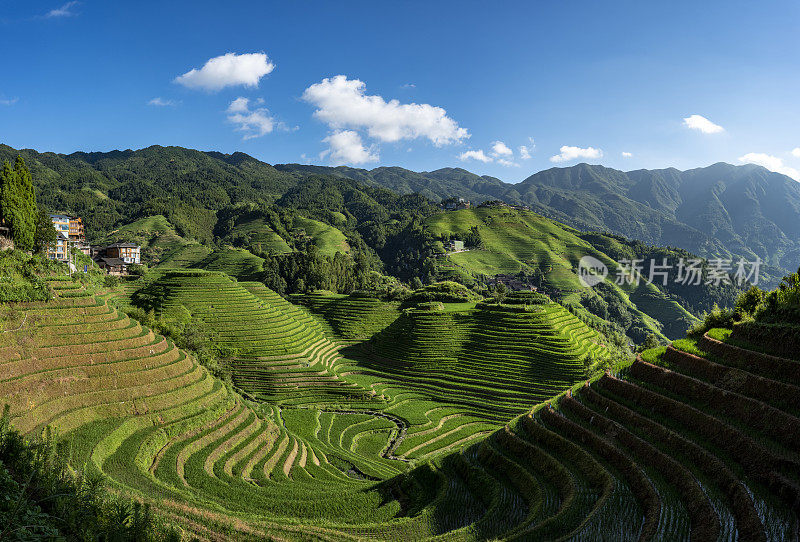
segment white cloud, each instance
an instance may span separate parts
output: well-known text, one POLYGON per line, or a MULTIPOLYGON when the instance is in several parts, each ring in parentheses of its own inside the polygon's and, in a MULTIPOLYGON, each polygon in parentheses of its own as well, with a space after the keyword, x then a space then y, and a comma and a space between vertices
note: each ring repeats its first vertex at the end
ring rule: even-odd
POLYGON ((508 167, 520 167, 520 164, 511 160, 501 158, 497 160, 497 163, 503 166, 508 167))
POLYGON ((533 138, 529 138, 530 145, 521 145, 519 148, 520 159, 526 160, 531 158, 531 154, 535 147, 535 143, 533 138))
POLYGON ((791 152, 792 155, 797 158, 800 158, 800 147, 795 147, 791 152))
POLYGON ((416 85, 413 83, 407 83, 403 85, 402 86, 401 88, 405 89, 409 89, 416 88, 416 85))
POLYGON ((468 131, 458 126, 457 122, 448 116, 445 109, 427 104, 402 104, 397 100, 387 101, 379 95, 365 95, 365 82, 355 79, 350 81, 345 75, 338 75, 309 86, 304 92, 302 98, 317 108, 313 115, 334 130, 340 131, 345 128, 365 130, 368 136, 383 142, 394 142, 405 139, 427 138, 437 146, 459 142, 469 137, 468 131))
MULTIPOLYGON (((269 115, 269 111, 266 108, 258 107, 251 109, 249 99, 243 97, 239 97, 231 102, 227 110, 229 121, 239 126, 235 130, 244 132, 243 140, 246 140, 263 136, 273 131, 276 124, 274 118, 269 115)), ((255 103, 262 103, 259 100, 255 103)))
POLYGON ((274 70, 275 66, 268 58, 265 53, 252 53, 244 54, 228 53, 223 55, 209 59, 200 69, 193 69, 183 75, 176 77, 174 81, 189 88, 216 91, 229 86, 243 85, 247 87, 256 87, 260 79, 274 70))
POLYGON ((9 106, 14 105, 18 100, 19 99, 15 97, 13 98, 0 98, 0 105, 9 106))
POLYGON ((75 7, 81 3, 77 1, 69 1, 60 7, 51 10, 44 16, 48 18, 67 17, 73 16, 76 14, 71 9, 75 7))
POLYGON ((492 162, 493 160, 491 157, 486 155, 483 150, 471 150, 463 152, 459 156, 460 161, 466 161, 471 159, 486 163, 492 162))
POLYGON ((367 148, 364 146, 360 136, 357 132, 350 130, 336 131, 322 141, 329 144, 329 149, 320 153, 320 158, 323 159, 327 156, 332 165, 359 164, 378 161, 379 157, 373 147, 367 148))
POLYGON ((560 147, 560 154, 550 157, 550 161, 555 163, 569 161, 579 158, 594 159, 601 158, 603 154, 602 150, 591 147, 583 148, 572 146, 565 146, 560 147))
POLYGON ((492 154, 496 157, 504 156, 509 157, 513 156, 513 152, 504 142, 500 141, 496 141, 492 143, 492 154))
POLYGON ((750 163, 759 165, 771 171, 783 174, 797 181, 800 181, 800 171, 794 168, 784 165, 783 160, 777 157, 763 153, 748 153, 738 158, 739 162, 744 163, 750 163))
POLYGON ((697 130, 705 134, 709 134, 720 133, 725 131, 723 127, 714 123, 701 115, 694 114, 683 119, 683 123, 685 127, 695 130, 697 130))
POLYGON ((164 99, 160 97, 156 97, 148 101, 148 105, 160 107, 173 106, 178 105, 178 102, 172 100, 164 99))
POLYGON ((633 156, 632 153, 623 151, 622 154, 621 152, 622 157, 626 158, 630 158, 633 156))

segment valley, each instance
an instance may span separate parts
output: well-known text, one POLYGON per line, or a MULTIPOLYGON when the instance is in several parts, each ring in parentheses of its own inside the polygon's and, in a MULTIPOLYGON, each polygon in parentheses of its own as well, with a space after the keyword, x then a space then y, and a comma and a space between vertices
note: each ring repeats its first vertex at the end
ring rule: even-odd
MULTIPOLYGON (((0 388, 7 406, 0 428, 0 455, 16 439, 35 450, 53 448, 69 479, 102 481, 103 501, 126 510, 148 510, 144 523, 151 539, 278 540, 787 540, 797 536, 800 495, 800 371, 794 346, 800 327, 797 274, 787 274, 776 291, 736 283, 685 285, 671 268, 662 282, 627 276, 622 262, 696 258, 684 248, 653 245, 602 231, 582 231, 528 209, 497 202, 449 210, 419 195, 405 195, 316 172, 290 181, 268 201, 239 202, 214 209, 194 199, 159 209, 154 200, 124 219, 93 242, 126 243, 141 250, 142 260, 115 276, 75 248, 74 265, 14 248, 0 252, 0 388), (587 288, 580 265, 586 255, 605 266, 607 274, 587 288)), ((704 261, 701 280, 711 277, 710 262, 704 261)))

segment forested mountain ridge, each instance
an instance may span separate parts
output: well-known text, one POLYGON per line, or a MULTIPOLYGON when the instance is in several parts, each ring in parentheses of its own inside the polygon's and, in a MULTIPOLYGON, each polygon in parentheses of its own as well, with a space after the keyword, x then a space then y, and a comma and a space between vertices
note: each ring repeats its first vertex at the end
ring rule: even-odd
POLYGON ((660 246, 676 246, 705 257, 763 259, 766 278, 779 279, 800 257, 800 183, 755 165, 735 166, 723 163, 685 171, 673 169, 623 171, 587 164, 541 171, 514 185, 489 176, 480 176, 460 168, 444 168, 430 172, 414 172, 397 166, 366 169, 287 164, 272 166, 243 153, 226 154, 173 147, 152 146, 141 150, 62 154, 15 149, 0 144, 0 160, 13 159, 19 152, 25 159, 40 190, 46 185, 42 200, 49 208, 81 214, 89 225, 90 236, 146 216, 165 215, 183 234, 200 239, 211 239, 215 212, 227 206, 248 202, 273 202, 310 175, 352 179, 361 185, 406 194, 416 193, 434 201, 455 196, 478 202, 494 199, 530 206, 533 211, 582 230, 607 231, 660 246))
POLYGON ((675 169, 622 171, 584 164, 568 168, 553 168, 533 175, 515 186, 523 202, 538 210, 550 210, 554 217, 587 229, 603 227, 626 236, 657 244, 678 246, 705 256, 760 258, 770 265, 785 269, 793 267, 800 252, 800 184, 785 176, 754 165, 734 166, 723 162, 710 166, 681 172, 675 169))
MULTIPOLYGON (((402 193, 418 192, 430 198, 464 197, 476 203, 491 199, 498 199, 514 204, 523 204, 540 214, 581 229, 607 231, 661 246, 676 246, 705 257, 742 258, 752 262, 757 256, 765 262, 765 276, 777 280, 795 265, 800 253, 800 184, 786 176, 755 165, 736 166, 724 163, 683 171, 672 169, 624 171, 583 163, 565 168, 553 168, 536 173, 517 184, 504 183, 492 177, 481 177, 458 168, 446 168, 430 172, 417 173, 399 168, 377 168, 370 171, 358 169, 313 167, 314 172, 349 176, 366 183, 376 183, 402 193)), ((309 166, 279 165, 278 170, 300 172, 309 166)))

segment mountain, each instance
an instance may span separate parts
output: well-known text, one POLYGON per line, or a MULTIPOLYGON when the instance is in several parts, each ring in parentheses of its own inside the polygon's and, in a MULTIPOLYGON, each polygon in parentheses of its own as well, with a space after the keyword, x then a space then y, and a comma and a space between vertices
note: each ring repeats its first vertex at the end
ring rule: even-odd
POLYGON ((63 154, 48 152, 41 153, 30 149, 18 150, 0 144, 0 162, 22 155, 32 173, 40 201, 52 211, 75 213, 83 217, 90 239, 98 238, 118 226, 147 216, 164 215, 185 234, 206 239, 215 219, 207 211, 215 211, 229 205, 247 201, 271 200, 284 193, 297 182, 295 176, 282 172, 244 153, 223 154, 176 147, 153 146, 138 150, 63 154), (209 222, 211 227, 198 228, 197 224, 209 222))
POLYGON ((743 258, 749 261, 759 257, 767 264, 766 270, 774 279, 797 266, 800 256, 800 183, 756 165, 734 166, 722 162, 708 167, 682 171, 676 169, 623 171, 583 163, 569 168, 554 168, 534 174, 513 187, 521 201, 540 213, 583 229, 602 229, 654 244, 677 246, 706 257, 743 258))
POLYGON ((342 166, 332 167, 295 164, 269 165, 243 153, 204 152, 185 148, 153 146, 138 150, 63 154, 14 149, 0 144, 0 160, 12 159, 19 152, 27 161, 44 202, 51 210, 78 213, 90 224, 89 237, 96 237, 118 226, 147 216, 164 215, 183 235, 208 241, 215 212, 229 205, 255 201, 274 201, 306 178, 316 176, 348 178, 370 187, 388 189, 401 194, 418 193, 435 201, 450 197, 463 197, 476 203, 496 199, 529 206, 533 211, 582 230, 606 231, 660 246, 676 246, 705 257, 763 259, 762 275, 772 286, 800 261, 800 183, 756 165, 735 166, 723 163, 685 171, 673 169, 623 171, 587 164, 541 171, 514 185, 490 176, 480 176, 460 168, 444 168, 429 172, 416 172, 398 167, 381 167, 370 170, 342 166))
POLYGON ((622 171, 601 166, 582 163, 572 167, 548 169, 532 175, 518 184, 505 183, 493 177, 476 175, 460 168, 445 168, 430 172, 415 172, 397 167, 368 170, 343 167, 329 168, 321 166, 277 165, 276 169, 283 172, 327 174, 348 177, 366 184, 378 185, 402 193, 418 192, 434 200, 457 196, 477 203, 498 198, 512 204, 523 204, 540 214, 583 230, 606 231, 660 246, 676 246, 708 258, 742 258, 751 262, 758 256, 764 263, 762 277, 772 284, 800 263, 800 184, 788 177, 755 165, 736 166, 724 163, 683 171, 674 169, 622 171))
POLYGON ((349 178, 367 185, 387 188, 401 194, 418 193, 435 201, 452 197, 460 197, 477 202, 502 198, 507 194, 509 185, 494 177, 477 175, 461 168, 444 168, 429 172, 416 172, 399 167, 381 167, 369 170, 341 166, 337 167, 316 166, 295 164, 275 165, 278 171, 302 175, 316 174, 321 175, 330 175, 349 178))

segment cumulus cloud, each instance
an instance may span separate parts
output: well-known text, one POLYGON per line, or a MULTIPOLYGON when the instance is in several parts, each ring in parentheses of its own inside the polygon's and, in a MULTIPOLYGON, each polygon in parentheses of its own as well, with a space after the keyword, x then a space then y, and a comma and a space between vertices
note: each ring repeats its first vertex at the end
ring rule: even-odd
POLYGON ((470 150, 464 152, 459 155, 459 159, 462 161, 474 160, 486 163, 492 162, 493 160, 491 157, 486 155, 483 150, 470 150))
POLYGON ((368 136, 383 142, 393 142, 427 137, 436 147, 459 142, 469 137, 468 131, 460 127, 457 122, 448 116, 445 109, 427 104, 419 104, 413 103, 403 104, 394 99, 387 102, 381 95, 365 95, 366 86, 364 82, 356 79, 351 80, 341 74, 310 86, 303 92, 302 99, 316 107, 314 116, 327 124, 333 130, 340 131, 347 128, 355 130, 365 130, 368 136))
POLYGON ((528 145, 523 145, 519 146, 519 154, 521 159, 524 160, 530 159, 532 153, 535 148, 535 142, 533 137, 528 137, 529 143, 528 145))
POLYGON ((632 153, 623 151, 622 154, 621 152, 622 157, 626 158, 630 158, 633 156, 632 153))
POLYGON ((239 97, 231 102, 227 110, 228 120, 237 125, 236 130, 244 132, 243 139, 246 140, 263 136, 273 131, 275 125, 275 121, 266 108, 262 107, 251 108, 249 98, 239 97))
POLYGON ((720 133, 725 131, 723 127, 714 123, 701 115, 694 114, 683 119, 684 126, 690 129, 697 130, 705 134, 709 134, 720 133))
POLYGON ((164 99, 160 97, 156 97, 148 101, 148 105, 160 107, 174 106, 179 104, 173 100, 164 99))
POLYGON ((800 147, 795 147, 791 152, 791 154, 795 157, 800 158, 800 147))
POLYGON ((188 88, 212 91, 217 91, 226 87, 242 85, 248 87, 256 87, 260 79, 274 70, 275 64, 270 61, 265 53, 250 53, 244 54, 228 53, 223 55, 209 59, 200 69, 193 69, 180 76, 176 77, 174 81, 188 88))
POLYGON ((511 160, 500 158, 497 161, 497 163, 503 166, 508 167, 520 167, 520 164, 511 160))
POLYGON ((800 171, 794 168, 786 166, 781 158, 763 153, 748 153, 738 158, 739 162, 744 163, 750 163, 759 165, 771 171, 783 174, 797 181, 800 181, 800 171))
POLYGON ((329 149, 324 151, 320 155, 321 160, 327 157, 332 165, 359 164, 378 161, 379 157, 373 147, 367 148, 364 145, 360 136, 357 132, 350 130, 344 130, 335 132, 322 140, 329 145, 329 149))
POLYGON ((492 154, 496 157, 502 157, 500 156, 508 157, 513 156, 513 152, 504 142, 500 141, 496 141, 492 143, 492 154))
POLYGON ((50 10, 44 17, 51 18, 68 17, 76 15, 76 14, 72 9, 81 3, 77 1, 69 1, 61 6, 61 7, 50 10))
POLYGON ((570 161, 579 158, 594 159, 601 158, 603 154, 602 150, 591 147, 583 148, 575 146, 565 146, 560 147, 560 154, 550 157, 550 161, 556 163, 570 161))

